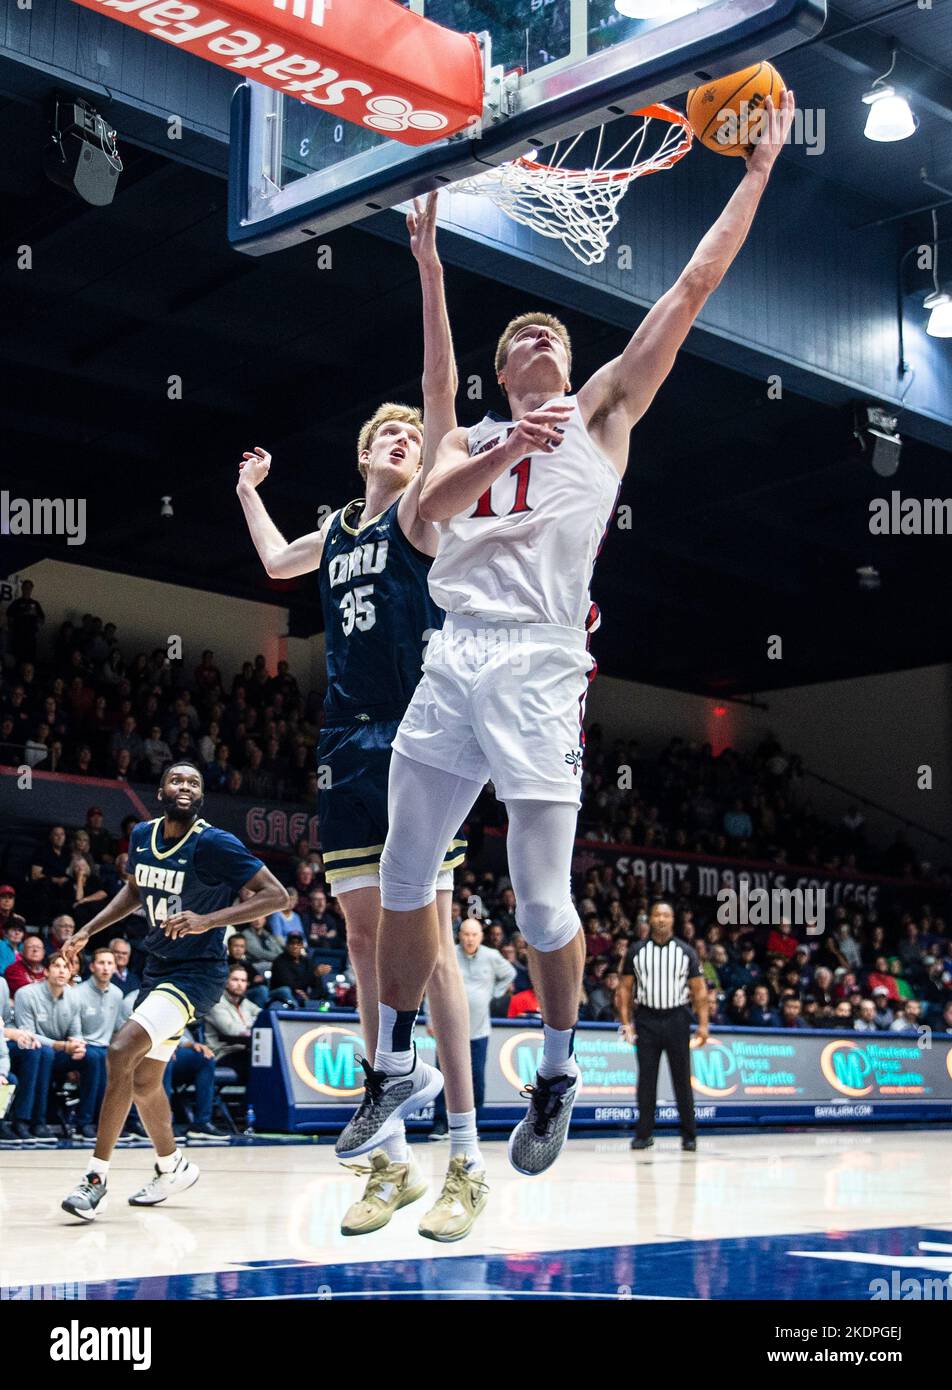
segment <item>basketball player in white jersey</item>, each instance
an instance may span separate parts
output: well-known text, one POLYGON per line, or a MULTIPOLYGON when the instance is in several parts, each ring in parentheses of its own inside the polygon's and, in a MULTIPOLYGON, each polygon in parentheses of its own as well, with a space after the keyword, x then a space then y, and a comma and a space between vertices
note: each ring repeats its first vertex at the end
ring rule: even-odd
POLYGON ((671 289, 651 308, 621 356, 605 364, 572 396, 570 343, 564 326, 546 314, 527 314, 510 322, 500 340, 495 365, 512 419, 488 416, 472 429, 454 429, 444 438, 420 499, 421 516, 438 524, 441 542, 428 580, 432 597, 447 612, 444 627, 430 642, 423 675, 394 740, 389 789, 389 830, 381 863, 382 916, 377 963, 380 1015, 375 1071, 364 1104, 338 1141, 338 1152, 366 1152, 376 1134, 433 1093, 435 1070, 416 1058, 411 1029, 440 945, 433 891, 438 865, 451 831, 464 820, 488 776, 509 813, 508 858, 519 927, 528 944, 531 977, 541 1005, 544 1045, 535 1085, 527 1088, 528 1111, 509 1139, 509 1161, 523 1174, 541 1174, 561 1152, 581 1080, 572 1049, 586 947, 570 891, 571 860, 580 798, 584 699, 595 668, 587 639, 598 618, 589 597, 590 576, 627 466, 630 432, 648 408, 697 316, 741 249, 793 118, 793 94, 787 92, 778 111, 767 99, 763 138, 748 159, 743 180, 671 289))

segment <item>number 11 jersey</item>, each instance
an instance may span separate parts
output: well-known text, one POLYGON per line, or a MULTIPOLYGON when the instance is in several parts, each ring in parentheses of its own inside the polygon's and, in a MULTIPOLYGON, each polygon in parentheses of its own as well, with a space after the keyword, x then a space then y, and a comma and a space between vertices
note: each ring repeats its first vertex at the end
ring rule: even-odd
MULTIPOLYGON (((620 484, 619 474, 590 437, 575 396, 558 396, 545 403, 571 406, 561 444, 550 453, 532 452, 502 473, 470 509, 439 525, 439 549, 428 576, 431 597, 448 612, 506 623, 542 623, 591 632, 598 621, 589 593, 594 565, 616 505, 620 484)), ((501 443, 516 426, 491 412, 467 433, 471 457, 501 443)))

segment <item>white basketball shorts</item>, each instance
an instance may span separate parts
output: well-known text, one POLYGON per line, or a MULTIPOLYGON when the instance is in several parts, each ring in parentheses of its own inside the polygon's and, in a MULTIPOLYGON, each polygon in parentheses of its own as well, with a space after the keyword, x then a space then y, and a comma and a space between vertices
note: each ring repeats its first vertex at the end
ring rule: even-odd
POLYGON ((442 629, 430 638, 420 681, 391 746, 406 757, 481 783, 491 779, 500 800, 526 799, 580 804, 581 796, 584 701, 597 665, 587 648, 585 631, 547 624, 506 624, 450 613, 442 629))

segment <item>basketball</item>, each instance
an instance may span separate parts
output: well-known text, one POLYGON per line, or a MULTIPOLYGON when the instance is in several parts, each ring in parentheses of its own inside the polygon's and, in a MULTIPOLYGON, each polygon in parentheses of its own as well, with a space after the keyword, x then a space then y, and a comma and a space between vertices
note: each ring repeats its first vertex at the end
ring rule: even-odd
POLYGON ((785 90, 782 75, 768 62, 761 62, 691 90, 687 99, 687 116, 697 138, 709 149, 717 153, 732 156, 748 155, 757 141, 759 130, 759 113, 769 94, 777 108, 785 90))

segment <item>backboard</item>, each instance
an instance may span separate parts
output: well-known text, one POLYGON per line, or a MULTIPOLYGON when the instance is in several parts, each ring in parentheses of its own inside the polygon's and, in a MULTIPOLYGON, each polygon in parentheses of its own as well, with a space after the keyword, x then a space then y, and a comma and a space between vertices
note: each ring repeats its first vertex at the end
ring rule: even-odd
POLYGON ((410 147, 252 82, 241 85, 233 96, 228 238, 239 250, 265 255, 479 172, 534 147, 542 150, 563 138, 625 115, 635 107, 684 95, 691 86, 785 52, 817 33, 825 20, 825 0, 403 0, 406 6, 447 27, 480 35, 486 81, 483 121, 471 131, 421 147, 410 147), (620 11, 633 10, 650 17, 632 18, 620 11))

